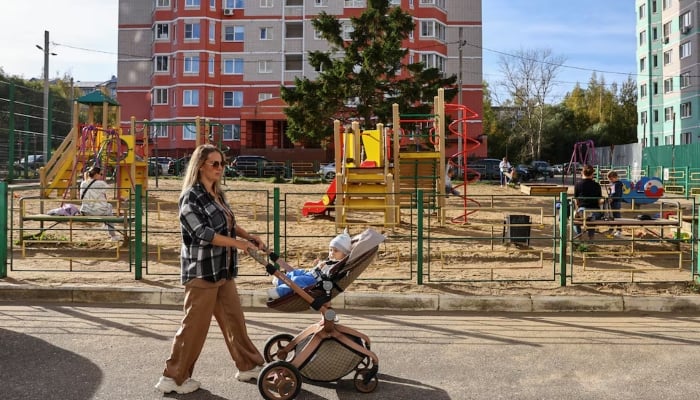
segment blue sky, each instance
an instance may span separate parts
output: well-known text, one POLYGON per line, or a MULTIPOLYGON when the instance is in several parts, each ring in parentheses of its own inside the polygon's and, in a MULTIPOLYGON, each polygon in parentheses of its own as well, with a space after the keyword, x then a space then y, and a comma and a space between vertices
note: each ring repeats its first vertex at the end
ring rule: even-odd
MULTIPOLYGON (((498 94, 496 84, 501 78, 498 62, 500 56, 512 54, 521 49, 551 49, 553 54, 566 57, 565 67, 560 70, 557 91, 561 96, 579 82, 585 87, 593 70, 602 71, 607 83, 625 81, 628 74, 635 72, 635 2, 626 0, 483 0, 483 38, 484 78, 498 94)), ((44 56, 34 45, 43 45, 44 30, 50 30, 52 44, 49 48, 58 55, 50 57, 50 77, 70 75, 81 81, 104 81, 117 74, 116 58, 117 48, 118 0, 37 0, 31 1, 13 0, 4 2, 0 20, 0 45, 1 53, 0 66, 7 73, 28 78, 41 77, 44 56)))

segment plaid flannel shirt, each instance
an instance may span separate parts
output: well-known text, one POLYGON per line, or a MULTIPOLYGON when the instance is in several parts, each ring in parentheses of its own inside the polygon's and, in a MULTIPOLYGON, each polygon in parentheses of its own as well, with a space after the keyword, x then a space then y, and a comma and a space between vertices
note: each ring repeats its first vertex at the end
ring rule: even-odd
MULTIPOLYGON (((179 199, 179 215, 182 237, 181 256, 181 282, 184 284, 195 278, 200 278, 213 282, 223 279, 230 279, 237 276, 237 249, 211 245, 212 241, 216 232, 217 233, 235 238, 235 218, 233 219, 232 228, 229 232, 225 212, 221 210, 215 201, 202 185, 197 183, 179 199), (226 257, 230 250, 230 257, 226 257)), ((222 199, 224 206, 229 206, 222 199)))

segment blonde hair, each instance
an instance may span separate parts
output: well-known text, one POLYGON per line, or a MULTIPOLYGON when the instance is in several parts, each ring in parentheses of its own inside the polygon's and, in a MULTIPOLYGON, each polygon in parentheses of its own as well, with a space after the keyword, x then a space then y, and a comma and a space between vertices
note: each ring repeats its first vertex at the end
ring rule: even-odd
MULTIPOLYGON (((225 157, 222 151, 216 147, 210 144, 204 144, 197 147, 194 151, 188 163, 186 171, 183 178, 182 190, 180 194, 181 199, 189 189, 199 182, 199 173, 200 169, 207 159, 210 154, 216 152, 221 155, 222 162, 225 162, 225 157)), ((216 194, 223 197, 224 194, 219 181, 215 181, 213 189, 216 194)))

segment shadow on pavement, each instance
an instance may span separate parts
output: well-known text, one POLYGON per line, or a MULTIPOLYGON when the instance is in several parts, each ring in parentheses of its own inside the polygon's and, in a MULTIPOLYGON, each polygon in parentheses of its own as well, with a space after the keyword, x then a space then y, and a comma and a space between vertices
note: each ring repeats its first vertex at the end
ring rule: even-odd
POLYGON ((88 359, 50 344, 43 340, 32 336, 3 329, 0 329, 0 373, 3 381, 2 399, 64 399, 83 400, 92 399, 103 378, 103 374, 99 367, 88 359))

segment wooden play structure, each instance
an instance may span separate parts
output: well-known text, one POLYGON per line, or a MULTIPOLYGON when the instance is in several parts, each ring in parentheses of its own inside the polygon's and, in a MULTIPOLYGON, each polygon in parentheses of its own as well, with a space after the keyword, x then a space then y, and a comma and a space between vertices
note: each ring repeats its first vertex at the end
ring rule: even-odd
MULTIPOLYGON (((440 89, 434 99, 432 114, 400 114, 398 104, 393 105, 392 128, 385 129, 383 124, 377 124, 376 129, 361 131, 358 122, 353 122, 350 129, 342 129, 340 121, 334 121, 335 159, 336 176, 326 195, 318 202, 307 202, 301 211, 304 216, 324 213, 331 209, 336 210, 335 219, 338 227, 347 226, 349 215, 356 212, 380 212, 384 214, 384 226, 390 226, 400 223, 400 208, 415 208, 417 204, 416 193, 422 190, 424 207, 440 211, 440 223, 444 224, 446 217, 445 179, 447 163, 445 151, 446 135, 463 135, 462 148, 452 157, 460 158, 462 171, 468 171, 467 155, 481 143, 468 135, 466 122, 479 116, 466 107, 444 103, 444 90, 440 89), (455 120, 446 127, 446 110, 459 111, 463 118, 455 120)), ((460 185, 461 190, 460 201, 463 212, 450 220, 454 223, 466 223, 466 217, 476 209, 468 210, 468 204, 479 204, 466 196, 468 180, 460 185)))
MULTIPOLYGON (((40 170, 41 198, 49 198, 53 195, 67 199, 76 199, 78 180, 86 169, 93 165, 98 165, 106 172, 114 177, 119 199, 126 199, 135 185, 142 185, 146 190, 148 180, 147 161, 145 157, 137 157, 136 152, 137 140, 134 134, 123 135, 120 128, 109 128, 110 115, 114 121, 120 121, 120 108, 117 102, 100 91, 96 91, 79 98, 74 104, 72 129, 44 167, 40 170), (79 124, 80 105, 87 106, 87 123, 83 125, 79 124), (101 125, 95 122, 95 113, 101 106, 102 118, 101 125)), ((143 154, 147 154, 147 141, 142 140, 145 147, 143 154)))

